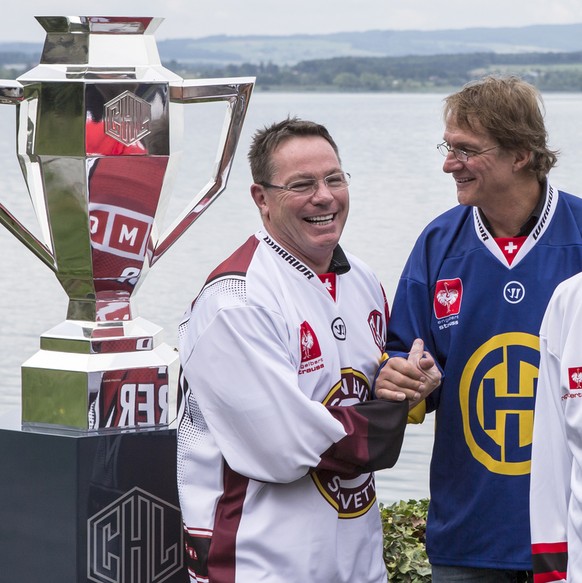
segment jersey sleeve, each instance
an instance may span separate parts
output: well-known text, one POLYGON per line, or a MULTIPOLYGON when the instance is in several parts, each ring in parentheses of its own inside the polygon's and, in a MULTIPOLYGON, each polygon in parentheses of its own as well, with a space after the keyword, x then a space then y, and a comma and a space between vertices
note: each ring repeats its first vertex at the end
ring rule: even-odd
POLYGON ((543 322, 540 338, 540 347, 541 353, 538 384, 535 408, 531 468, 530 509, 531 519, 532 553, 535 583, 566 582, 568 502, 570 497, 570 481, 572 458, 567 442, 563 408, 560 397, 561 392, 560 359, 549 349, 547 334, 548 322, 553 317, 551 303, 543 322))
POLYGON ((218 310, 195 336, 188 334, 181 346, 181 359, 185 376, 211 433, 229 466, 238 473, 255 480, 284 483, 299 479, 315 468, 325 468, 350 474, 393 464, 398 454, 406 420, 406 408, 399 403, 388 403, 373 407, 354 405, 346 407, 327 407, 303 393, 297 384, 297 369, 288 350, 288 329, 282 317, 263 308, 245 305, 218 310))

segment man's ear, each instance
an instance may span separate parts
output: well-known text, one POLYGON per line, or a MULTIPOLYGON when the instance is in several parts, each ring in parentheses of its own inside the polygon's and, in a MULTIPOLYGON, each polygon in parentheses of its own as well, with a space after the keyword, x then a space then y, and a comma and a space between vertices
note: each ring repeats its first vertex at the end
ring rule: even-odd
POLYGON ((528 165, 533 156, 533 152, 529 150, 520 150, 522 149, 514 151, 514 162, 513 166, 515 171, 519 171, 528 165))
POLYGON ((250 188, 250 192, 252 197, 262 216, 266 216, 268 213, 268 204, 266 198, 266 190, 260 184, 253 183, 250 188))

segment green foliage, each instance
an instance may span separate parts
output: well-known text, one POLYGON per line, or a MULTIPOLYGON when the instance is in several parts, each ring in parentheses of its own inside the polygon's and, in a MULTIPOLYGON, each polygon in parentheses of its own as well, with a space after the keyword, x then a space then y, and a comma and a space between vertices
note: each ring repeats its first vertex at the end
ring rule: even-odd
POLYGON ((403 92, 447 92, 487 73, 510 73, 518 75, 538 87, 539 91, 582 91, 582 51, 570 53, 512 53, 508 54, 482 53, 393 57, 341 57, 301 61, 295 64, 279 65, 272 62, 233 64, 220 68, 206 68, 197 64, 178 63, 178 69, 169 67, 181 76, 197 78, 255 76, 257 88, 265 90, 300 90, 403 92))
POLYGON ((431 570, 425 550, 425 532, 428 507, 428 499, 401 501, 388 506, 379 505, 381 516, 384 538, 383 554, 388 573, 388 582, 393 583, 429 583, 431 579, 431 570))
MULTIPOLYGON (((276 91, 423 92, 447 93, 456 90, 467 82, 489 73, 510 73, 520 76, 534 85, 542 92, 557 91, 582 91, 582 51, 559 53, 550 51, 533 53, 513 52, 506 54, 491 52, 460 54, 445 54, 373 57, 348 56, 310 59, 297 62, 276 62, 275 55, 267 53, 255 57, 255 61, 218 64, 207 64, 182 56, 163 61, 165 66, 183 78, 256 77, 256 89, 276 91)), ((13 79, 32 67, 28 62, 30 55, 18 53, 2 52, 0 46, 0 78, 13 79)), ((241 49, 241 55, 252 55, 254 51, 241 49)))

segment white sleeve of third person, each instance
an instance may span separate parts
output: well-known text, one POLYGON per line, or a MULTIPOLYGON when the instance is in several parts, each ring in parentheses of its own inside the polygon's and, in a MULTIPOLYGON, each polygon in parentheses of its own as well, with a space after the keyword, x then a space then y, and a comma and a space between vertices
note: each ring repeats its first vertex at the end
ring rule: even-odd
POLYGON ((562 377, 562 349, 559 345, 563 339, 563 331, 561 327, 565 321, 562 315, 558 313, 559 302, 551 302, 543 320, 540 335, 540 365, 534 419, 530 498, 532 553, 535 574, 543 577, 544 582, 564 582, 567 556, 567 540, 568 506, 570 497, 572 457, 567 441, 562 396, 564 392, 563 382, 567 380, 567 373, 562 377))

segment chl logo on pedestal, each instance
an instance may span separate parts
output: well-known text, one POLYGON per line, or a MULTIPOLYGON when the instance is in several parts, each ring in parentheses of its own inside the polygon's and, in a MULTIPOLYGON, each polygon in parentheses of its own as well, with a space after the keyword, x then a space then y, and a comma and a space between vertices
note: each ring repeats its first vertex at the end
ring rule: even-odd
POLYGON ((184 565, 184 554, 183 533, 180 510, 174 506, 141 489, 136 487, 90 518, 87 524, 87 549, 88 579, 97 583, 161 583, 180 571, 184 565), (177 541, 176 534, 181 537, 177 541))

